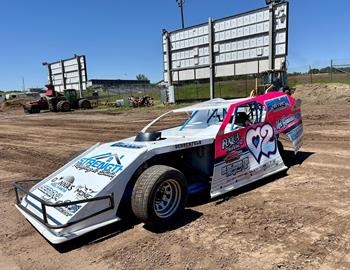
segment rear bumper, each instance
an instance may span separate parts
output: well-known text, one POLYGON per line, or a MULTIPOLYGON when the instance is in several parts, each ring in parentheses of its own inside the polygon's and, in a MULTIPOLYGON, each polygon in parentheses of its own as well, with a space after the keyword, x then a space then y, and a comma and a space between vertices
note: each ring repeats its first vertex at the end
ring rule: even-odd
POLYGON ((23 186, 24 185, 30 183, 36 183, 41 180, 25 180, 14 183, 14 187, 16 196, 16 207, 28 220, 40 233, 52 243, 55 244, 61 243, 77 237, 95 229, 102 227, 120 220, 118 217, 105 221, 71 232, 68 230, 60 230, 97 216, 115 208, 114 205, 114 198, 113 193, 106 196, 97 197, 88 199, 59 203, 51 203, 44 200, 35 195, 23 186), (64 224, 54 225, 49 223, 48 220, 47 207, 64 207, 96 201, 101 201, 103 200, 108 201, 108 205, 104 208, 91 214, 87 215, 82 218, 64 224), (22 198, 19 193, 25 194, 26 198, 30 197, 37 201, 41 204, 41 209, 40 213, 42 216, 34 213, 22 204, 22 198))

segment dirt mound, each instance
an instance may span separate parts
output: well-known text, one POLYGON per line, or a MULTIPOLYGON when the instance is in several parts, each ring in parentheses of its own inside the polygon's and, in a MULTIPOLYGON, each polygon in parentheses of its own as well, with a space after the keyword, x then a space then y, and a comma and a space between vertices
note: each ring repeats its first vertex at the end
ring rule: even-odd
POLYGON ((22 109, 22 108, 25 103, 30 102, 27 100, 10 100, 12 101, 7 101, 1 104, 0 107, 0 112, 4 112, 9 111, 22 109))
POLYGON ((303 103, 324 104, 350 102, 350 85, 346 84, 334 83, 327 84, 312 84, 298 85, 295 92, 294 97, 302 99, 303 103))

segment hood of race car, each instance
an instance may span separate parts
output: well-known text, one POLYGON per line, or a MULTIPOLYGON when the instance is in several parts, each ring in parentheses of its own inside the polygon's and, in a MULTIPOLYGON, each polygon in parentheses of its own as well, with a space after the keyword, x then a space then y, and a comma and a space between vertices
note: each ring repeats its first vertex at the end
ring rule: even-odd
MULTIPOLYGON (((105 196, 103 189, 113 181, 118 181, 118 176, 141 155, 147 151, 146 146, 137 144, 130 144, 120 141, 119 142, 97 145, 93 147, 68 163, 33 187, 30 192, 47 202, 56 203, 89 199, 99 196, 105 196)), ((49 224, 56 225, 61 225, 66 223, 76 215, 87 203, 64 207, 47 207, 48 220, 49 224)), ((22 201, 22 205, 26 207, 36 215, 42 218, 42 212, 41 205, 37 200, 27 195, 22 201)))

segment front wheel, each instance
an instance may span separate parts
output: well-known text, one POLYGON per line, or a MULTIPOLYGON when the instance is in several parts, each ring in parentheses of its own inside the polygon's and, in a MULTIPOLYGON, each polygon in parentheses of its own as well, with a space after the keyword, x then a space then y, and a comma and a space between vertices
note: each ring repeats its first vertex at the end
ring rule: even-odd
POLYGON ((184 175, 179 171, 171 167, 160 165, 156 165, 147 169, 140 175, 135 184, 132 194, 131 203, 133 212, 136 217, 147 225, 153 228, 170 225, 175 219, 183 213, 187 198, 187 183, 184 175))

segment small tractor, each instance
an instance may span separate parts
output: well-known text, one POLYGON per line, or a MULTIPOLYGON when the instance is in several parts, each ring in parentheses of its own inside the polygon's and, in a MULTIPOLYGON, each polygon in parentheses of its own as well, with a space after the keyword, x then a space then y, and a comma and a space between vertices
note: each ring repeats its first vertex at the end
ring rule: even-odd
POLYGON ((267 70, 261 73, 261 80, 260 84, 256 83, 256 88, 251 91, 250 96, 252 97, 262 95, 269 92, 283 92, 289 94, 289 95, 293 94, 295 89, 291 88, 288 86, 287 77, 287 70, 285 64, 283 63, 280 69, 267 70))
POLYGON ((71 108, 89 109, 91 108, 91 104, 89 100, 83 98, 79 98, 78 95, 77 91, 73 89, 67 89, 63 90, 63 94, 56 91, 55 91, 53 86, 51 85, 45 85, 48 89, 46 95, 48 101, 49 109, 50 111, 55 112, 65 112, 70 111, 71 108))

